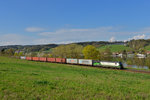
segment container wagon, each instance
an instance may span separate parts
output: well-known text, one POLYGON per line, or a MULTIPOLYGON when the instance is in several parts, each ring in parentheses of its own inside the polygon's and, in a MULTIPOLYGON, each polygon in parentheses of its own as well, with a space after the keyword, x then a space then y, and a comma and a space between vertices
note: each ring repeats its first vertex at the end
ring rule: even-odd
POLYGON ((79 59, 79 60, 78 64, 83 65, 91 65, 92 67, 92 60, 86 59, 79 59))
POLYGON ((21 56, 20 59, 26 59, 26 57, 25 56, 21 56))
POLYGON ((66 59, 64 58, 56 58, 56 61, 54 62, 61 63, 66 63, 66 59))
POLYGON ((67 58, 66 61, 66 63, 71 64, 78 64, 78 59, 67 58))
POLYGON ((39 58, 41 57, 32 57, 32 60, 35 61, 39 61, 39 58))
POLYGON ((32 60, 32 57, 26 57, 26 60, 32 60))
POLYGON ((56 59, 54 58, 47 58, 47 62, 56 62, 56 59))
POLYGON ((46 62, 47 60, 47 58, 45 57, 39 57, 39 61, 41 61, 46 62))

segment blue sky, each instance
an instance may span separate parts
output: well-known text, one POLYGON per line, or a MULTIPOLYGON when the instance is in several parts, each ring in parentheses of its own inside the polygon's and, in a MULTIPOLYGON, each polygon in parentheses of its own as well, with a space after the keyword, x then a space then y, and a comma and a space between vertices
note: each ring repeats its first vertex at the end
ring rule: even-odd
POLYGON ((0 0, 0 45, 15 45, 38 44, 61 43, 67 43, 85 41, 114 41, 120 40, 124 41, 132 39, 139 39, 143 38, 146 39, 150 38, 150 1, 148 0, 0 0))

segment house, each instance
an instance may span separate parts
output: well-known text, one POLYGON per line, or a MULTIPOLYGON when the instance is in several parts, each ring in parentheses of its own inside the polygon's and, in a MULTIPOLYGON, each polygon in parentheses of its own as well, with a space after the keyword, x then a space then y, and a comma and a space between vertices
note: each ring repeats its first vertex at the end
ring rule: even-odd
POLYGON ((139 52, 136 56, 139 58, 146 58, 146 55, 144 54, 139 54, 139 52))
POLYGON ((146 51, 146 54, 149 55, 150 55, 150 51, 146 51))
POLYGON ((127 54, 128 59, 129 58, 133 58, 134 56, 134 54, 130 53, 132 54, 127 54))

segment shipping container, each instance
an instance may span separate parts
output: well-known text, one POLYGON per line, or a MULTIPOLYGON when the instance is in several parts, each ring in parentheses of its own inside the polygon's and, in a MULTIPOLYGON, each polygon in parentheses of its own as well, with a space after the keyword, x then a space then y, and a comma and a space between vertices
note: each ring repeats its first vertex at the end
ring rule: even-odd
POLYGON ((21 56, 20 59, 26 59, 26 57, 25 56, 21 56))
POLYGON ((39 57, 39 61, 41 61, 46 62, 47 60, 47 58, 45 57, 39 57))
POLYGON ((66 59, 64 58, 56 58, 56 62, 59 63, 66 63, 66 59))
POLYGON ((26 57, 26 60, 32 60, 32 57, 26 57))
POLYGON ((79 64, 86 65, 92 65, 92 60, 84 59, 79 59, 79 64))
POLYGON ((56 62, 56 59, 54 58, 47 58, 47 61, 50 62, 56 62))
POLYGON ((66 58, 62 58, 62 63, 66 63, 66 58))
POLYGON ((67 58, 67 61, 65 62, 72 64, 78 64, 78 59, 75 59, 67 58))
POLYGON ((32 57, 32 60, 35 61, 39 61, 39 57, 32 57))
POLYGON ((56 58, 56 62, 61 63, 61 58, 56 58))

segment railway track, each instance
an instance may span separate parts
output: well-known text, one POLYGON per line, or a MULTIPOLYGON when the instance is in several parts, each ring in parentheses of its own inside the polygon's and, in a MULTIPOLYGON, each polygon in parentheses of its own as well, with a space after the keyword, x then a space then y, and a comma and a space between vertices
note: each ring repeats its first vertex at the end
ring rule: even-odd
POLYGON ((125 71, 129 72, 142 73, 150 74, 150 71, 142 70, 130 69, 125 69, 125 71))
MULTIPOLYGON (((112 70, 120 70, 120 71, 133 72, 133 73, 145 73, 145 74, 150 74, 150 71, 146 71, 146 70, 136 70, 136 69, 128 69, 128 68, 124 68, 124 69, 114 69, 114 68, 110 68, 110 69, 112 69, 112 70)), ((109 68, 108 68, 109 69, 109 68)))
MULTIPOLYGON (((150 74, 150 71, 147 71, 147 70, 136 70, 136 69, 128 69, 128 68, 124 68, 124 69, 112 68, 112 67, 87 66, 87 67, 103 68, 103 69, 120 70, 120 71, 126 71, 126 72, 134 72, 134 73, 145 73, 145 74, 150 74)), ((83 65, 81 65, 82 67, 83 65)), ((85 66, 86 66, 86 65, 85 66)))
MULTIPOLYGON (((106 69, 117 70, 129 72, 140 73, 150 74, 150 71, 144 70, 128 69, 128 68, 121 69, 110 67, 104 67, 100 66, 102 67, 98 66, 92 66, 82 65, 78 65, 81 66, 91 67, 100 68, 106 69)), ((70 63, 70 65, 71 65, 71 64, 70 63)))

